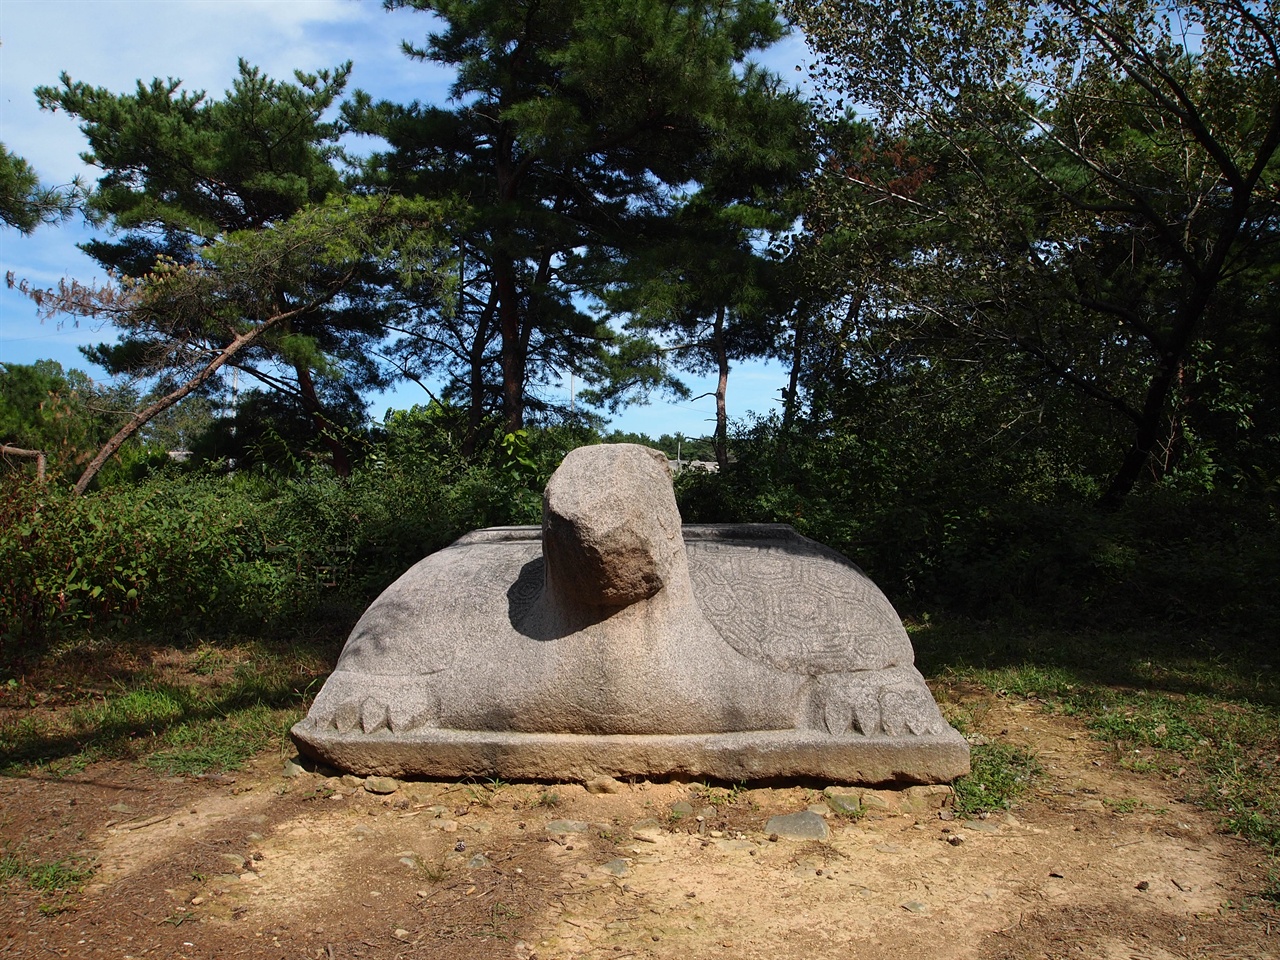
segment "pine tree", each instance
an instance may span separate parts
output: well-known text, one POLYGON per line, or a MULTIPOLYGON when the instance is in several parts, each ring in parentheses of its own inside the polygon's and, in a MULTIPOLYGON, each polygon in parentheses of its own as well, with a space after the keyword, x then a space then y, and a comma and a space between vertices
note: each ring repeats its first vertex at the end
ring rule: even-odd
MULTIPOLYGON (((474 429, 489 398, 499 398, 506 431, 520 429, 540 384, 555 382, 568 370, 595 380, 609 376, 602 352, 617 336, 586 309, 592 295, 615 278, 606 267, 632 255, 642 224, 677 207, 681 196, 707 179, 728 143, 760 136, 743 104, 765 91, 753 90, 746 58, 777 40, 783 31, 773 4, 760 0, 674 3, 628 0, 387 0, 387 7, 411 7, 436 14, 443 27, 422 45, 404 44, 408 55, 457 69, 450 107, 377 103, 358 93, 347 116, 355 129, 385 138, 391 147, 370 165, 379 183, 410 194, 458 198, 462 209, 452 228, 462 265, 458 300, 422 314, 421 341, 450 342, 459 392, 468 397, 474 429)), ((777 158, 754 156, 762 176, 777 158)))

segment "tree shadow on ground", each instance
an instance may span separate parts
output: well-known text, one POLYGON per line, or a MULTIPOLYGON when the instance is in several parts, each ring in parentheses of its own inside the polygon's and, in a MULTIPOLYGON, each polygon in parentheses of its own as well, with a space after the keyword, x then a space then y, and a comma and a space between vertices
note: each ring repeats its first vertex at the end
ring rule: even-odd
POLYGON ((996 671, 1017 669, 1032 678, 1041 673, 1047 694, 1066 684, 1132 689, 1280 707, 1280 653, 1261 644, 1229 635, 1210 638, 1199 632, 1181 632, 1162 624, 1151 628, 1113 631, 1032 625, 1020 620, 984 621, 945 619, 935 622, 910 624, 917 665, 928 679, 975 670, 996 671))
POLYGON ((197 747, 236 738, 238 731, 263 722, 263 712, 301 712, 330 671, 332 659, 326 650, 256 644, 250 652, 240 651, 241 658, 225 660, 226 650, 210 646, 188 654, 179 669, 158 667, 153 661, 160 649, 99 650, 92 664, 83 651, 73 651, 56 663, 48 663, 18 686, 0 691, 0 719, 0 773, 19 773, 38 766, 53 766, 101 758, 135 758, 172 744, 165 736, 186 729, 182 739, 197 747))

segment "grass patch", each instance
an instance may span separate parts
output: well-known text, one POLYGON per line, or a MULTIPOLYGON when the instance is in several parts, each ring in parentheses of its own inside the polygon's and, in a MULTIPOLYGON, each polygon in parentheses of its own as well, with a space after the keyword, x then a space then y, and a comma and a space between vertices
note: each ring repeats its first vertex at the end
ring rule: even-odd
MULTIPOLYGON (((1273 652, 1227 636, 1211 642, 1199 634, 1162 631, 1118 633, 1032 629, 1020 623, 955 623, 913 625, 913 641, 925 675, 976 683, 998 694, 1041 701, 1045 709, 1078 718, 1098 740, 1109 744, 1118 763, 1129 770, 1165 775, 1181 784, 1184 798, 1218 814, 1222 829, 1261 844, 1277 861, 1275 874, 1280 877, 1280 668, 1273 652)), ((1280 882, 1272 881, 1267 896, 1280 895, 1280 882)), ((976 769, 984 747, 974 750, 976 769)))
MULTIPOLYGON (((238 769, 246 760, 275 744, 283 744, 289 727, 300 718, 307 700, 327 672, 328 664, 311 651, 242 643, 221 651, 202 645, 192 651, 158 648, 143 657, 135 651, 113 658, 110 651, 99 651, 107 666, 75 675, 75 685, 56 684, 39 675, 0 690, 0 707, 10 707, 0 714, 0 773, 13 774, 38 769, 47 774, 64 775, 81 770, 87 763, 107 759, 131 759, 172 776, 238 769), (51 687, 61 691, 55 698, 43 693, 51 687)), ((45 668, 53 675, 68 676, 52 664, 45 668)), ((78 667, 77 653, 67 654, 78 667)))
POLYGON ((1129 797, 1122 798, 1103 798, 1104 805, 1115 813, 1120 814, 1132 813, 1144 805, 1137 798, 1129 797))
POLYGON ((34 890, 48 894, 73 892, 92 876, 94 869, 92 865, 82 861, 68 859, 45 863, 38 860, 30 860, 17 854, 7 853, 0 857, 0 883, 19 878, 34 890))
POLYGON ((706 782, 691 784, 690 791, 693 798, 711 806, 716 809, 734 805, 742 798, 745 790, 745 783, 739 783, 733 784, 726 787, 719 787, 706 782))
POLYGON ((167 729, 158 741, 167 745, 144 757, 143 763, 148 767, 168 775, 198 775, 213 770, 236 770, 255 755, 285 741, 290 727, 301 718, 298 710, 274 709, 259 703, 233 711, 227 716, 181 723, 167 729))
POLYGON ((971 754, 971 772, 953 782, 956 812, 965 815, 1009 809, 1019 795, 1026 791, 1041 769, 1032 755, 1013 745, 997 743, 973 747, 971 754))
POLYGON ((1097 738, 1110 744, 1119 765, 1137 771, 1163 774, 1185 781, 1187 798, 1219 815, 1223 829, 1267 846, 1274 853, 1280 853, 1280 711, 1273 706, 1143 690, 1139 691, 1084 688, 1060 702, 1048 702, 1048 708, 1073 711, 1097 738))

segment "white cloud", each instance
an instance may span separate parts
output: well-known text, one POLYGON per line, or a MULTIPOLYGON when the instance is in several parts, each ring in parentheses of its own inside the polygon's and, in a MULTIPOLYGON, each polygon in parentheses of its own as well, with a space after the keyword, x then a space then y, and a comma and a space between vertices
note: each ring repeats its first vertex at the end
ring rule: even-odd
MULTIPOLYGON (((378 0, 0 0, 0 138, 8 149, 29 161, 47 184, 63 184, 80 175, 92 183, 96 173, 78 160, 86 145, 74 117, 39 110, 32 90, 39 85, 56 85, 63 70, 76 80, 124 94, 154 77, 182 79, 184 88, 220 96, 234 81, 240 56, 277 79, 291 79, 295 68, 310 72, 354 60, 350 90, 361 86, 376 97, 401 101, 442 99, 451 74, 434 65, 412 62, 399 49, 402 38, 420 41, 431 28, 431 18, 415 11, 385 12, 378 0)), ((94 263, 75 246, 93 235, 75 223, 25 236, 0 228, 0 272, 11 271, 39 286, 51 286, 64 276, 89 281, 102 278, 94 263)), ((72 343, 103 339, 84 327, 69 337, 38 321, 33 304, 13 291, 0 289, 0 361, 23 362, 48 354, 66 365, 84 365, 72 343)))
POLYGON ((63 70, 75 80, 123 93, 154 77, 182 79, 184 88, 220 96, 237 76, 237 59, 241 56, 275 78, 290 79, 295 69, 314 71, 354 59, 353 84, 392 99, 436 98, 448 76, 432 66, 414 63, 402 54, 399 43, 404 36, 419 39, 429 30, 430 18, 409 10, 388 14, 372 0, 5 0, 0 6, 0 124, 7 147, 27 159, 49 180, 63 183, 84 169, 76 158, 85 147, 73 119, 40 111, 31 92, 37 85, 56 85, 63 70))

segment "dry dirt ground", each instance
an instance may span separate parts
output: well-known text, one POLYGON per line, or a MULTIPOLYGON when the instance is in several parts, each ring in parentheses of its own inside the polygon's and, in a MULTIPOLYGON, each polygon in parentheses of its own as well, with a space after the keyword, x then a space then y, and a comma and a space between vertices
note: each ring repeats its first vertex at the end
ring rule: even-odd
POLYGON ((633 783, 612 794, 591 794, 582 785, 413 783, 379 796, 360 783, 308 773, 286 779, 280 755, 262 756, 246 770, 221 778, 166 780, 126 764, 100 764, 65 779, 0 778, 0 847, 48 862, 76 855, 97 865, 84 888, 64 897, 41 895, 16 878, 0 887, 0 956, 7 958, 87 957, 438 958, 855 958, 1086 958, 1150 960, 1280 957, 1280 912, 1249 895, 1261 888, 1266 864, 1258 848, 1216 833, 1211 816, 1177 800, 1179 783, 1130 774, 1070 719, 973 691, 948 692, 976 715, 978 732, 1034 750, 1045 773, 1013 812, 971 822, 952 817, 945 792, 879 793, 885 808, 852 822, 830 813, 828 841, 774 839, 763 831, 768 816, 819 806, 823 794, 807 786, 731 790, 684 783, 633 783), (682 800, 693 812, 672 816, 682 800))

